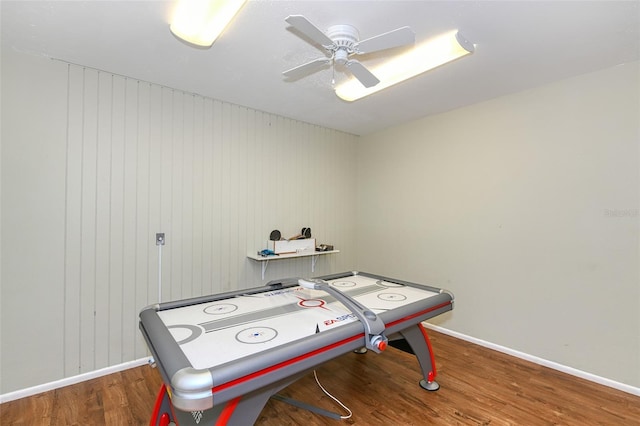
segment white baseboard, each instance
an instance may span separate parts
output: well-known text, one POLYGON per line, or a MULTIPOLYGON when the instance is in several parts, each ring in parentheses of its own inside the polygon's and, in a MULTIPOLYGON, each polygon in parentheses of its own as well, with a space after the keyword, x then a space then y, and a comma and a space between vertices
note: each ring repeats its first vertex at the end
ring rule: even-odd
POLYGON ((424 322, 425 327, 441 333, 485 347, 500 352, 540 365, 600 384, 638 396, 640 396, 640 388, 636 387, 599 376, 554 362, 506 347, 479 339, 435 325, 424 322))
POLYGON ((147 357, 112 366, 66 378, 43 384, 15 391, 0 395, 0 404, 18 399, 35 395, 44 392, 71 385, 110 374, 147 364, 151 358, 147 357))

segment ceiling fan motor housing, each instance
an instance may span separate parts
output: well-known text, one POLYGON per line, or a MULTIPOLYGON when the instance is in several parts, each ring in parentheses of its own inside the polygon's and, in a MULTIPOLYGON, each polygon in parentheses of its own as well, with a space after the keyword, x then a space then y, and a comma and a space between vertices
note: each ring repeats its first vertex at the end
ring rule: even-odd
POLYGON ((349 55, 355 51, 354 46, 359 41, 359 31, 354 27, 347 24, 338 24, 330 27, 327 31, 327 35, 334 43, 336 47, 335 50, 335 55, 334 59, 337 64, 344 65, 347 61, 349 55))

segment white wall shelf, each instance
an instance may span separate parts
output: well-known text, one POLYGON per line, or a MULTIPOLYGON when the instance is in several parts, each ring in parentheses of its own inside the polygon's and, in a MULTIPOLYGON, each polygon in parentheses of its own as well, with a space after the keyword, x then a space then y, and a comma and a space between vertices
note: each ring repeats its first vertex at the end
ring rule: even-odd
POLYGON ((266 270, 268 266, 269 261, 274 260, 280 260, 304 257, 311 257, 311 273, 315 272, 315 266, 318 259, 320 255, 323 255, 335 253, 339 253, 339 250, 331 250, 329 251, 319 251, 281 254, 277 255, 263 256, 256 254, 248 254, 247 257, 251 259, 256 261, 261 262, 261 266, 262 278, 264 280, 266 270))

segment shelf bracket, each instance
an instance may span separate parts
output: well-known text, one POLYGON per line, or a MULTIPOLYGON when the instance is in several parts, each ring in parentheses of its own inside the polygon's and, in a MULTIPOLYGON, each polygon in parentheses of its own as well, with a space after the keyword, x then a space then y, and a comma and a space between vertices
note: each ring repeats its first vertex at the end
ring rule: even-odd
POLYGON ((262 262, 261 263, 261 268, 262 280, 266 279, 265 278, 265 274, 269 261, 268 259, 262 262))

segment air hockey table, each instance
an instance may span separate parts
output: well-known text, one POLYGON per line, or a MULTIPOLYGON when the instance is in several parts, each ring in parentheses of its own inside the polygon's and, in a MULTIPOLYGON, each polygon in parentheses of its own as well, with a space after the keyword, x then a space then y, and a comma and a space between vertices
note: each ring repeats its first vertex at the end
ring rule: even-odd
POLYGON ((321 364, 346 353, 367 350, 382 353, 390 340, 404 339, 419 361, 422 377, 418 384, 426 390, 438 390, 433 352, 426 332, 421 322, 453 309, 453 295, 442 289, 362 272, 347 272, 310 279, 292 278, 272 281, 265 286, 214 295, 157 304, 140 311, 140 328, 163 380, 150 420, 151 426, 180 425, 235 425, 244 426, 254 424, 269 398, 321 364))

